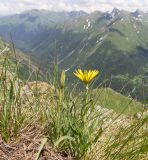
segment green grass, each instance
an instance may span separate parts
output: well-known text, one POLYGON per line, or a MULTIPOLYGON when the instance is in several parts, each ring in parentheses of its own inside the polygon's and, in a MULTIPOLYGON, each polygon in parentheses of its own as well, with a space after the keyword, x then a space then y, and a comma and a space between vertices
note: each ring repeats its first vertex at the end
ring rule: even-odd
POLYGON ((10 142, 12 138, 17 140, 21 133, 21 130, 30 126, 38 125, 42 128, 44 128, 42 135, 44 139, 43 140, 36 157, 38 159, 45 144, 46 143, 59 152, 63 151, 67 154, 79 160, 89 160, 93 159, 100 160, 114 159, 121 160, 146 160, 148 157, 148 141, 147 134, 148 118, 147 116, 139 118, 132 115, 138 112, 141 113, 142 107, 141 103, 138 102, 124 96, 108 88, 94 89, 84 90, 78 89, 74 83, 73 89, 69 89, 67 84, 65 72, 61 73, 62 77, 58 75, 59 71, 57 65, 52 73, 53 77, 50 76, 49 83, 41 82, 38 81, 38 75, 36 75, 36 81, 30 82, 25 80, 21 81, 19 72, 20 66, 18 61, 16 59, 16 63, 10 63, 7 55, 4 59, 0 76, 0 134, 3 141, 10 142), (96 107, 99 105, 103 107, 114 110, 111 114, 107 114, 109 110, 99 109, 96 107), (128 117, 121 113, 123 110, 128 117))
POLYGON ((143 105, 139 102, 136 101, 136 100, 126 97, 119 93, 109 88, 103 88, 99 89, 96 89, 94 92, 95 95, 99 95, 98 98, 98 104, 101 106, 105 108, 111 109, 120 114, 121 113, 126 114, 128 114, 126 115, 131 114, 131 115, 141 111, 143 110, 143 105))
MULTIPOLYGON (((147 73, 147 69, 145 69, 145 73, 142 72, 147 64, 148 60, 147 53, 148 40, 147 23, 147 17, 145 16, 143 17, 144 21, 136 20, 129 12, 121 11, 121 15, 115 20, 108 19, 103 15, 101 13, 97 12, 87 15, 83 17, 73 18, 69 18, 66 13, 59 13, 33 10, 26 13, 20 15, 16 15, 9 17, 0 18, 0 27, 2 27, 2 34, 12 28, 14 29, 15 33, 12 38, 13 38, 16 46, 27 52, 34 55, 32 59, 39 64, 35 57, 42 61, 41 63, 43 71, 48 70, 49 67, 51 67, 50 62, 52 62, 55 55, 59 58, 61 68, 75 70, 75 67, 100 69, 102 75, 100 80, 103 80, 106 74, 108 77, 129 74, 131 81, 136 76, 141 77, 141 81, 144 81, 145 91, 146 93, 148 89, 148 83, 144 78, 147 73), (84 25, 88 25, 87 19, 91 20, 91 25, 89 29, 84 29, 84 25), (120 17, 123 17, 123 21, 121 21, 120 17), (7 25, 4 28, 3 25, 7 25)), ((142 84, 135 85, 131 84, 129 93, 136 87, 135 94, 136 93, 138 97, 141 97, 142 84)), ((114 78, 113 81, 115 85, 111 87, 118 91, 119 90, 123 79, 118 79, 114 78)), ((74 79, 69 73, 70 79, 74 79)), ((139 99, 143 102, 143 98, 139 99)), ((23 69, 26 65, 22 67, 23 69)), ((146 95, 147 98, 147 92, 146 95)))

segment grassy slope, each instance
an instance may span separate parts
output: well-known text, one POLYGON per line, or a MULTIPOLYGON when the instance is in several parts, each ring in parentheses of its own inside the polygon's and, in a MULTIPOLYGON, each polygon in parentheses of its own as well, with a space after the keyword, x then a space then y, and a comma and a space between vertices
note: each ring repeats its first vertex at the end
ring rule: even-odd
POLYGON ((23 14, 18 14, 10 16, 0 17, 0 35, 4 37, 6 39, 4 40, 10 41, 10 32, 12 37, 16 47, 17 47, 25 52, 31 52, 30 43, 32 43, 32 39, 36 40, 36 35, 45 31, 50 28, 55 28, 56 25, 61 23, 65 21, 69 18, 65 12, 58 13, 56 12, 50 12, 42 10, 41 11, 37 10, 30 10, 32 11, 28 11, 21 13, 23 14))
POLYGON ((12 72, 17 71, 13 69, 16 69, 16 61, 17 59, 17 63, 19 70, 20 74, 20 78, 22 79, 26 79, 30 77, 31 79, 30 80, 35 78, 35 75, 38 69, 36 62, 33 62, 32 64, 31 58, 28 58, 30 57, 24 54, 24 53, 19 50, 15 50, 16 53, 15 54, 11 46, 3 41, 3 40, 0 39, 0 52, 4 50, 6 48, 10 49, 9 50, 2 52, 4 53, 0 55, 0 67, 2 67, 2 66, 5 62, 6 60, 7 62, 7 66, 12 72))
POLYGON ((98 100, 98 104, 103 107, 106 108, 111 109, 118 113, 122 113, 123 111, 123 113, 128 115, 137 113, 138 112, 143 110, 143 105, 140 103, 130 98, 124 96, 119 93, 118 93, 113 90, 109 88, 103 88, 99 89, 96 89, 94 92, 96 96, 97 94, 98 100))
MULTIPOLYGON (((112 109, 117 112, 120 113, 128 106, 128 108, 123 112, 126 114, 133 114, 137 112, 142 110, 142 104, 141 104, 122 95, 116 92, 111 89, 107 88, 105 89, 101 88, 103 89, 97 89, 95 90, 95 94, 97 94, 99 106, 100 104, 103 107, 110 109, 112 109)), ((23 73, 25 73, 27 69, 27 60, 28 60, 26 56, 21 53, 20 53, 16 55, 18 56, 18 58, 20 61, 21 66, 20 66, 23 73)), ((0 45, 0 49, 4 49, 5 44, 1 41, 0 45)), ((32 65, 31 67, 35 70, 36 69, 35 66, 32 65)), ((2 59, 5 57, 1 57, 1 61, 2 63, 2 59)), ((26 77, 29 75, 25 75, 26 77)), ((14 67, 14 64, 13 65, 14 67)))
MULTIPOLYGON (((53 60, 56 56, 59 58, 59 63, 61 68, 67 69, 71 68, 70 72, 72 72, 75 68, 79 67, 84 68, 93 68, 101 70, 101 76, 103 80, 104 75, 108 75, 109 78, 112 74, 114 76, 114 80, 113 89, 121 89, 117 87, 119 86, 123 87, 122 84, 125 83, 122 79, 119 80, 120 75, 126 78, 127 73, 129 76, 127 80, 131 79, 131 84, 130 89, 133 89, 135 87, 135 79, 140 79, 140 83, 136 84, 138 86, 142 85, 143 78, 147 72, 147 65, 148 57, 147 53, 148 39, 146 17, 144 17, 144 21, 138 20, 136 19, 128 13, 122 13, 124 18, 123 21, 120 19, 115 20, 113 24, 112 20, 106 19, 101 14, 96 12, 85 17, 80 17, 76 19, 72 19, 62 25, 53 28, 53 26, 49 24, 47 26, 51 28, 44 31, 43 33, 37 34, 33 42, 28 44, 30 51, 36 55, 42 56, 41 57, 43 68, 49 68, 53 60), (89 28, 84 30, 84 25, 89 28), (90 23, 90 27, 88 27, 88 20, 90 23), (103 37, 103 40, 99 40, 103 37), (142 48, 138 48, 139 45, 142 48)), ((45 20, 47 16, 46 14, 41 15, 36 11, 30 14, 30 18, 36 17, 34 23, 35 28, 39 23, 43 24, 40 20, 45 20)), ((28 26, 25 26, 28 33, 28 28, 34 29, 30 23, 28 18, 22 15, 22 20, 19 22, 28 26)), ((57 14, 53 13, 49 18, 50 23, 54 20, 60 21, 57 14)), ((14 22, 18 21, 20 17, 18 15, 12 18, 16 18, 14 22)), ((145 77, 145 83, 145 87, 148 83, 145 77)))

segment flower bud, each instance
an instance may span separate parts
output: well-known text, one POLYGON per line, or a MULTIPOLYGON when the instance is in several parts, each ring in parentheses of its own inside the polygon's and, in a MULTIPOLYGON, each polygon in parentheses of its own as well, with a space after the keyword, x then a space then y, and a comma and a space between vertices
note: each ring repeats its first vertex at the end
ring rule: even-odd
POLYGON ((60 83, 61 88, 64 88, 65 84, 65 80, 66 76, 65 74, 65 70, 63 70, 61 74, 60 83))

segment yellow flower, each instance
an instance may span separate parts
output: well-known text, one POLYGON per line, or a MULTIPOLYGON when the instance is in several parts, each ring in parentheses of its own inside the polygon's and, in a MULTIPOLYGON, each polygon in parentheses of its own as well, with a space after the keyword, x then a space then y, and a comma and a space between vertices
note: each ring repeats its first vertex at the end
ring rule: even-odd
POLYGON ((81 71, 83 70, 79 69, 75 71, 74 74, 74 75, 80 79, 80 80, 84 82, 85 85, 88 85, 91 81, 93 79, 99 74, 99 71, 97 70, 92 70, 86 71, 88 70, 81 71))

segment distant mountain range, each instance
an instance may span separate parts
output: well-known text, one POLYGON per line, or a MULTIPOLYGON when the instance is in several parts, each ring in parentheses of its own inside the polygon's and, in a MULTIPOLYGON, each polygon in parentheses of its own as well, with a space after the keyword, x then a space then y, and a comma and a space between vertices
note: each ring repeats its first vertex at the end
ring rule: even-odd
POLYGON ((56 56, 58 58, 59 66, 64 69, 69 69, 68 74, 71 80, 73 79, 72 72, 77 68, 100 69, 101 74, 96 83, 96 85, 104 79, 107 78, 111 83, 111 87, 117 90, 121 90, 126 93, 130 93, 139 97, 148 97, 148 14, 138 10, 131 12, 115 9, 110 12, 104 12, 104 13, 97 11, 89 14, 82 11, 76 12, 77 11, 69 12, 52 12, 41 10, 33 10, 10 16, 0 17, 0 35, 4 40, 9 41, 11 34, 15 46, 27 54, 30 54, 39 59, 44 69, 48 69, 56 56))

